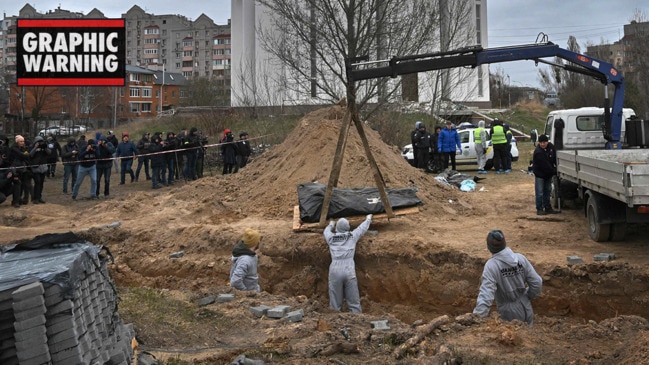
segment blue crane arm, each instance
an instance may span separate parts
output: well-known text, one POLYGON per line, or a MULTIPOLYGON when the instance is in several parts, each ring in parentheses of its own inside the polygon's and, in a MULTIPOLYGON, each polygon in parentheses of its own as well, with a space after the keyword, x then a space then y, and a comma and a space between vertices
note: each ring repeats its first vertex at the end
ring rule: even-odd
POLYGON ((570 71, 594 77, 605 85, 612 84, 614 88, 613 102, 609 112, 608 91, 605 96, 605 123, 602 127, 607 149, 617 149, 621 148, 620 138, 623 119, 624 79, 619 71, 610 63, 577 53, 560 47, 549 42, 524 45, 485 49, 479 46, 469 47, 453 51, 397 57, 381 61, 367 61, 365 57, 346 61, 348 82, 352 82, 388 76, 395 78, 399 75, 459 67, 475 67, 486 64, 524 60, 553 64, 541 59, 551 57, 558 57, 571 63, 563 65, 555 65, 570 71))

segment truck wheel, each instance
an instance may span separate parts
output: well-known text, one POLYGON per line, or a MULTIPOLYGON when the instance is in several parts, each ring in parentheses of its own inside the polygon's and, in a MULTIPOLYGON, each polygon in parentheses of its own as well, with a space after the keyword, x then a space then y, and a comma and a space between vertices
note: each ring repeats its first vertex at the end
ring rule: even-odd
POLYGON ((611 241, 623 241, 625 237, 626 229, 626 223, 622 222, 623 223, 616 223, 609 225, 611 226, 610 233, 610 237, 609 237, 611 241))
POLYGON ((586 213, 588 222, 589 234, 592 240, 599 242, 604 242, 609 240, 611 228, 611 224, 604 224, 598 223, 599 219, 598 215, 598 199, 595 195, 591 195, 587 202, 586 213))

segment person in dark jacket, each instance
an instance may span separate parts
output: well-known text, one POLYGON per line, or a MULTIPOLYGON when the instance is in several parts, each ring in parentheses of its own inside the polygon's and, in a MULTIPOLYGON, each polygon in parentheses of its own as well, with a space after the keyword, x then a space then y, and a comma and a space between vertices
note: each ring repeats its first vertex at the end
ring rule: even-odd
POLYGON ((246 166, 250 157, 252 150, 250 144, 248 140, 248 133, 244 131, 239 134, 239 141, 237 141, 236 146, 237 153, 236 158, 237 162, 235 166, 234 172, 236 173, 241 168, 246 166))
POLYGON ((182 144, 182 148, 185 149, 186 161, 185 161, 183 173, 186 180, 197 180, 198 178, 197 165, 196 167, 198 156, 198 150, 200 147, 200 140, 198 134, 198 130, 196 127, 192 127, 189 132, 185 137, 182 144))
POLYGON ((411 133, 411 143, 413 154, 414 166, 417 167, 417 162, 418 152, 416 146, 416 142, 415 137, 416 135, 419 131, 420 127, 423 123, 421 121, 417 121, 415 124, 415 128, 411 133))
POLYGON ((165 154, 162 152, 165 148, 165 144, 162 139, 160 134, 155 134, 151 141, 150 145, 149 150, 151 154, 150 158, 152 173, 151 172, 152 182, 152 189, 158 189, 165 185, 166 185, 166 161, 165 154))
MULTIPOLYGON (((107 141, 111 143, 115 149, 116 148, 118 147, 119 141, 112 130, 107 131, 107 141)), ((117 173, 119 173, 119 162, 117 158, 115 158, 113 161, 114 166, 116 174, 117 173)), ((112 157, 117 157, 116 154, 115 155, 116 151, 112 157)))
POLYGON ((32 176, 31 169, 28 168, 30 161, 29 150, 24 137, 20 135, 16 135, 14 144, 9 151, 9 156, 10 166, 14 168, 20 179, 20 194, 21 198, 17 203, 25 206, 29 201, 29 197, 33 195, 32 176))
POLYGON ((59 157, 62 152, 62 148, 56 139, 55 136, 50 133, 46 140, 47 144, 47 148, 49 148, 51 152, 48 158, 48 166, 47 177, 55 177, 56 167, 59 157))
POLYGON ((136 146, 138 151, 142 155, 138 156, 138 161, 136 170, 135 175, 135 180, 137 183, 142 168, 144 165, 146 180, 151 180, 150 170, 149 172, 150 157, 147 155, 151 152, 149 148, 151 144, 150 136, 150 132, 144 132, 141 138, 138 142, 136 146))
POLYGON ((450 158, 452 170, 456 170, 456 152, 462 150, 461 145, 460 138, 455 127, 451 121, 446 121, 446 126, 440 133, 438 139, 438 151, 442 156, 442 161, 443 169, 447 169, 449 166, 449 160, 450 158))
POLYGON ((90 199, 97 199, 97 175, 96 164, 98 156, 97 146, 93 138, 87 141, 86 148, 80 151, 79 156, 78 177, 72 192, 72 199, 76 200, 80 187, 86 175, 90 177, 90 199))
POLYGON ((36 136, 33 145, 31 146, 29 155, 33 181, 34 181, 32 201, 33 204, 41 204, 46 202, 42 198, 42 194, 46 175, 48 168, 48 156, 52 153, 48 146, 47 142, 40 136, 36 136))
POLYGON ((66 144, 62 148, 61 158, 62 160, 64 170, 63 181, 63 194, 66 195, 68 194, 68 182, 71 176, 71 181, 70 190, 72 190, 75 184, 77 179, 78 165, 78 158, 79 150, 74 137, 69 137, 66 144))
POLYGON ((171 151, 164 154, 167 167, 168 175, 166 180, 167 182, 167 186, 173 185, 176 173, 177 152, 176 151, 179 147, 179 141, 176 137, 175 132, 168 132, 165 141, 166 151, 171 151))
POLYGON ((258 258, 257 251, 259 250, 260 236, 259 232, 250 228, 246 228, 242 237, 235 245, 232 251, 230 275, 230 286, 238 290, 261 292, 259 283, 258 270, 258 258))
POLYGON ((553 145, 549 141, 547 135, 540 135, 538 138, 538 143, 533 153, 532 170, 535 176, 535 199, 537 215, 554 214, 559 212, 553 210, 550 204, 550 196, 552 188, 552 180, 554 175, 556 175, 556 152, 553 145))
POLYGON ((120 142, 116 149, 116 156, 120 161, 120 185, 125 184, 125 178, 127 171, 131 178, 131 183, 135 181, 135 175, 132 169, 133 160, 136 158, 139 153, 138 149, 134 143, 130 141, 128 132, 122 132, 122 142, 120 142))
POLYGON ((104 136, 100 136, 97 145, 97 149, 98 159, 96 164, 97 176, 97 180, 96 197, 100 196, 101 184, 102 176, 104 179, 104 198, 108 198, 110 194, 110 181, 113 164, 113 156, 115 152, 115 146, 104 136))
POLYGON ((435 131, 431 137, 431 160, 434 162, 431 164, 432 172, 436 173, 441 171, 443 164, 441 157, 441 153, 438 152, 438 145, 439 135, 442 129, 439 125, 435 127, 435 131))
POLYGON ((223 138, 220 140, 221 146, 221 152, 223 159, 223 169, 222 173, 223 175, 232 173, 233 169, 237 162, 236 160, 237 150, 236 142, 234 142, 234 137, 229 129, 225 129, 223 138))
POLYGON ((414 139, 415 143, 413 147, 417 150, 417 154, 416 167, 422 169, 426 169, 430 158, 430 150, 433 144, 431 135, 426 129, 426 127, 422 122, 419 126, 419 131, 415 134, 414 139))

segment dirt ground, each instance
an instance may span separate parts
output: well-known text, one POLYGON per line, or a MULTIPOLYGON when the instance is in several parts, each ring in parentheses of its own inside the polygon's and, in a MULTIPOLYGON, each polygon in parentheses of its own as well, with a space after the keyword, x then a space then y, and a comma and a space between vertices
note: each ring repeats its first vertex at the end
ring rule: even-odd
MULTIPOLYGON (((337 106, 315 111, 304 118, 284 143, 272 147, 238 174, 208 176, 152 191, 149 180, 118 185, 118 175, 113 173, 110 199, 72 201, 69 195, 61 195, 61 176, 46 181, 45 204, 14 208, 6 203, 0 206, 2 242, 6 243, 46 233, 74 231, 94 243, 108 246, 116 258, 110 273, 119 288, 149 287, 194 306, 197 313, 206 310, 228 318, 224 325, 212 328, 189 327, 180 322, 173 332, 150 323, 133 322, 143 347, 160 359, 172 358, 203 364, 228 364, 239 354, 277 364, 612 364, 649 363, 649 279, 646 264, 649 260, 649 226, 632 226, 625 242, 596 243, 588 237, 585 220, 579 207, 548 216, 535 215, 532 176, 521 170, 526 169, 530 148, 522 148, 521 158, 510 175, 487 174, 474 192, 463 192, 435 181, 435 176, 410 167, 401 157, 398 147, 385 145, 374 130, 365 129, 372 152, 388 188, 419 187, 418 196, 424 203, 417 214, 373 221, 369 233, 360 240, 356 254, 356 266, 364 314, 335 313, 328 309, 327 274, 330 259, 321 229, 293 232, 293 208, 297 203, 297 184, 305 182, 328 182, 344 110, 337 106), (484 240, 490 229, 503 229, 510 248, 527 256, 544 280, 543 295, 534 302, 535 326, 500 321, 494 307, 489 318, 477 320, 465 315, 473 310, 483 265, 490 255, 484 240), (231 248, 247 226, 262 232, 259 274, 263 293, 241 293, 228 287, 231 248), (303 321, 295 323, 252 316, 250 306, 282 304, 305 311, 303 321), (235 293, 235 301, 196 307, 198 299, 223 293, 235 293), (394 351, 421 332, 423 336, 397 356, 394 351), (614 261, 594 262, 594 254, 615 253, 614 261), (388 330, 371 329, 372 321, 387 320, 388 330), (569 265, 567 256, 581 256, 584 264, 569 265), (181 250, 185 255, 175 259, 168 256, 181 250), (118 221, 118 227, 104 227, 118 221)), ((374 186, 373 176, 356 130, 351 128, 338 186, 342 188, 374 186)), ((460 167, 461 171, 473 177, 475 168, 460 167)), ((89 182, 85 181, 79 196, 87 194, 89 182)), ((129 323, 129 313, 119 313, 129 323)))

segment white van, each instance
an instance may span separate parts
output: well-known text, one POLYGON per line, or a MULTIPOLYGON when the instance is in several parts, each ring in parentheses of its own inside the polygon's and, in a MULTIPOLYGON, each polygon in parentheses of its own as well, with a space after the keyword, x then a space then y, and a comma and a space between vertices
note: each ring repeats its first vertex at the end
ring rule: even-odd
MULTIPOLYGON (((581 108, 551 111, 547 116, 544 134, 548 136, 549 140, 554 144, 556 149, 566 149, 570 150, 579 149, 591 149, 604 148, 606 141, 604 138, 602 130, 602 124, 604 120, 604 108, 588 107, 581 108), (561 119, 563 123, 559 122, 561 119)), ((625 131, 625 121, 635 115, 634 109, 624 108, 621 129, 620 141, 624 141, 625 131)))

